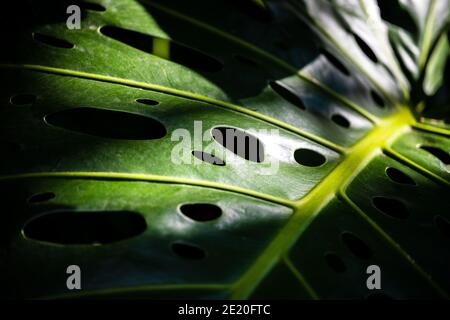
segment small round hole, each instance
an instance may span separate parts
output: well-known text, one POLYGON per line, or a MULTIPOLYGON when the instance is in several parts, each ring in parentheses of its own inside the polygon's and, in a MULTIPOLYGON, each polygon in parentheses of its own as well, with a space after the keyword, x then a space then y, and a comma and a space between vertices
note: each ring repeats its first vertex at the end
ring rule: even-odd
POLYGON ((386 172, 387 176, 393 181, 402 184, 416 185, 416 184, 413 179, 401 171, 397 169, 392 167, 388 167, 386 170, 386 172))
POLYGON ((36 100, 36 96, 32 94, 20 94, 12 97, 10 99, 11 104, 16 105, 28 105, 33 104, 36 100))
POLYGON ((349 128, 350 127, 350 123, 348 119, 345 117, 339 114, 334 114, 331 118, 333 122, 334 122, 338 125, 345 128, 349 128))
POLYGON ((45 202, 55 198, 55 194, 52 192, 47 192, 43 193, 39 193, 31 196, 28 200, 29 203, 34 203, 45 202))
POLYGON ((174 242, 176 243, 172 243, 171 247, 173 252, 177 255, 183 258, 191 260, 200 260, 205 258, 206 254, 204 250, 196 246, 185 243, 179 242, 174 242))
POLYGON ((219 218, 222 214, 221 208, 216 205, 205 203, 197 203, 193 204, 185 204, 180 207, 181 213, 193 220, 201 222, 211 221, 219 218))
POLYGON ((363 260, 366 260, 371 258, 373 254, 372 251, 368 245, 362 240, 358 237, 352 233, 348 232, 344 232, 341 236, 343 242, 353 255, 363 260))
POLYGON ((136 103, 137 102, 141 104, 152 106, 155 106, 159 104, 159 102, 154 100, 148 99, 136 99, 136 103))
POLYGON ((378 210, 387 215, 394 218, 399 219, 405 219, 410 215, 405 205, 400 201, 396 199, 384 197, 374 197, 372 200, 373 204, 378 210))
POLYGON ((336 272, 338 273, 342 273, 346 271, 346 267, 343 261, 337 254, 333 253, 326 253, 325 256, 325 260, 328 266, 336 272))
POLYGON ((322 165, 326 162, 326 158, 321 154, 316 151, 310 149, 306 149, 302 148, 303 149, 297 149, 294 153, 294 157, 296 162, 302 165, 312 167, 317 167, 322 165))

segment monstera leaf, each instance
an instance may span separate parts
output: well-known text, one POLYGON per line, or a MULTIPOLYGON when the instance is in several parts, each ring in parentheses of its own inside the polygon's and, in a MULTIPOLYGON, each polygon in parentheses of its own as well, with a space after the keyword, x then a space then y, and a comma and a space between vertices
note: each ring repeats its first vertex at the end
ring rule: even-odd
POLYGON ((439 88, 448 88, 448 31, 450 6, 448 0, 387 1, 363 0, 210 1, 158 0, 91 0, 74 2, 81 8, 81 29, 68 29, 66 9, 75 1, 18 1, 18 9, 4 10, 8 28, 1 28, 6 45, 1 51, 1 156, 0 179, 3 209, 0 226, 0 288, 2 296, 36 298, 113 297, 178 298, 283 298, 287 299, 374 298, 447 298, 450 291, 450 192, 450 142, 448 94, 439 88), (256 158, 248 149, 233 148, 218 135, 228 130, 259 147, 256 158), (82 290, 68 290, 66 269, 73 264, 81 269, 82 290), (381 271, 382 289, 372 291, 367 287, 368 267, 375 265, 381 271), (419 114, 423 110, 432 110, 441 120, 419 114))

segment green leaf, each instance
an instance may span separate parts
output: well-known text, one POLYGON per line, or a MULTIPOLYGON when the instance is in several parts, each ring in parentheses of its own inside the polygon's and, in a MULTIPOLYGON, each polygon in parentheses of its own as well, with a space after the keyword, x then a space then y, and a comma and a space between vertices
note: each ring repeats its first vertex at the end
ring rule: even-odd
POLYGON ((429 96, 435 93, 441 84, 441 79, 445 70, 442 66, 447 55, 448 48, 445 32, 450 21, 450 12, 449 14, 450 2, 447 0, 398 0, 398 6, 385 4, 386 16, 390 21, 390 30, 393 44, 399 59, 404 67, 409 72, 412 77, 414 82, 418 82, 417 87, 429 96), (392 20, 396 17, 400 17, 403 13, 414 22, 414 26, 410 25, 403 17, 404 22, 392 20))
POLYGON ((424 83, 424 89, 426 94, 430 96, 436 93, 436 92, 441 86, 444 79, 444 75, 442 70, 445 70, 445 66, 447 62, 450 51, 447 35, 443 34, 440 38, 437 45, 430 58, 426 72, 424 83))
POLYGON ((450 128, 432 121, 421 122, 413 116, 415 87, 410 79, 424 75, 427 94, 442 90, 444 62, 448 54, 448 45, 443 34, 447 1, 401 2, 417 22, 419 38, 399 25, 388 24, 376 1, 243 0, 229 1, 92 0, 75 2, 82 7, 81 29, 70 30, 66 26, 68 1, 21 2, 7 12, 10 32, 2 37, 8 45, 0 52, 1 87, 0 92, 0 191, 3 210, 0 226, 0 297, 69 298, 83 297, 260 299, 265 298, 305 299, 366 298, 449 298, 450 240, 449 236, 450 128), (263 152, 255 158, 248 151, 235 150, 215 135, 228 127, 255 142, 263 152), (68 291, 66 267, 75 264, 81 266, 83 290, 68 291), (378 265, 382 273, 382 290, 375 293, 367 288, 367 266, 378 265))

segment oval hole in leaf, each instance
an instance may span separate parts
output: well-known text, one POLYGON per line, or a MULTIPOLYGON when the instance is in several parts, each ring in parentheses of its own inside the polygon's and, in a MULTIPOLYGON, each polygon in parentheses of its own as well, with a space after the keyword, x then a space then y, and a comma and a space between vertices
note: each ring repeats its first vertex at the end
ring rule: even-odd
POLYGON ((350 76, 350 72, 348 70, 343 64, 340 60, 323 48, 320 48, 319 52, 337 69, 343 74, 346 76, 350 76))
POLYGON ((222 214, 221 208, 216 205, 212 204, 204 203, 196 203, 192 204, 185 204, 180 207, 180 211, 186 216, 193 220, 202 222, 211 221, 219 218, 222 214))
POLYGON ((342 273, 346 271, 346 267, 344 262, 337 254, 333 253, 326 253, 324 257, 325 257, 325 260, 328 266, 336 272, 338 273, 342 273))
POLYGON ((32 35, 34 40, 50 46, 59 48, 70 49, 74 47, 74 44, 71 43, 65 40, 61 39, 51 36, 36 32, 35 31, 32 35))
POLYGON ((367 45, 365 41, 361 39, 358 35, 354 34, 353 33, 354 38, 356 41, 361 50, 364 52, 367 57, 375 63, 378 63, 378 59, 377 57, 371 48, 367 45))
POLYGON ((298 163, 305 166, 313 167, 317 167, 323 165, 326 161, 326 157, 314 150, 301 148, 302 149, 297 149, 294 153, 294 157, 297 163, 298 163))
POLYGON ((147 105, 152 106, 154 106, 159 104, 159 102, 154 100, 148 99, 136 99, 136 102, 147 105))
POLYGON ((19 95, 12 96, 10 99, 11 104, 16 105, 28 105, 33 104, 36 100, 36 96, 32 94, 17 94, 19 95))
POLYGON ((374 197, 372 200, 373 204, 378 210, 387 215, 394 218, 399 219, 405 219, 410 215, 405 205, 400 201, 396 199, 384 197, 374 197))
POLYGON ((206 252, 201 248, 190 244, 179 242, 174 242, 171 246, 172 251, 177 255, 183 258, 191 260, 200 260, 205 258, 206 256, 206 252))
POLYGON ((386 172, 387 176, 393 181, 402 184, 416 185, 416 184, 413 179, 401 171, 397 169, 392 167, 388 167, 386 170, 386 172))
POLYGON ((131 238, 143 233, 147 227, 145 219, 137 213, 128 211, 92 211, 88 212, 66 211, 60 211, 41 215, 27 222, 23 230, 25 236, 30 239, 58 244, 70 245, 85 244, 107 244, 131 238))
POLYGON ((199 159, 210 164, 216 165, 219 166, 225 166, 225 162, 221 159, 209 153, 200 151, 194 151, 196 150, 192 151, 193 156, 194 156, 199 159))
POLYGON ((343 242, 350 251, 352 254, 361 259, 366 260, 371 258, 373 254, 372 251, 368 245, 362 240, 358 237, 352 233, 348 232, 343 232, 341 236, 343 242))
POLYGON ((168 53, 169 51, 169 57, 161 57, 163 58, 196 70, 208 72, 217 72, 221 71, 223 67, 222 63, 214 58, 194 49, 188 47, 168 40, 154 37, 142 33, 113 26, 105 26, 100 29, 101 34, 114 39, 139 50, 152 54, 154 54, 153 49, 153 44, 155 40, 162 42, 168 42, 169 46, 168 53))
POLYGON ((372 99, 379 108, 384 108, 385 106, 385 102, 378 93, 373 90, 370 90, 371 97, 372 99))
POLYGON ((420 146, 420 148, 428 152, 438 159, 443 163, 446 165, 449 165, 450 163, 450 154, 439 148, 434 147, 430 146, 420 146))
POLYGON ((301 98, 287 87, 284 85, 276 81, 272 81, 270 82, 269 83, 270 87, 280 96, 292 104, 298 107, 303 110, 307 110, 301 98))
POLYGON ((250 161, 259 163, 264 161, 264 145, 259 139, 252 135, 242 130, 234 128, 228 127, 217 127, 212 129, 212 135, 215 140, 220 144, 238 156, 250 161))
POLYGON ((29 203, 34 203, 45 202, 55 198, 56 195, 52 192, 47 192, 43 193, 40 193, 32 195, 28 200, 29 203))
POLYGON ((72 131, 104 138, 114 139, 135 140, 143 140, 158 139, 164 137, 167 133, 166 129, 163 124, 156 120, 151 118, 126 112, 108 110, 93 108, 83 107, 58 111, 45 117, 46 122, 51 125, 72 131))
POLYGON ((441 216, 436 216, 434 220, 437 227, 441 233, 445 236, 450 239, 450 223, 448 220, 441 216))
POLYGON ((79 1, 75 3, 85 10, 89 10, 93 11, 102 12, 106 10, 106 8, 99 4, 86 1, 79 1))
POLYGON ((331 119, 332 119, 333 123, 334 122, 338 125, 345 128, 349 128, 350 127, 350 123, 348 119, 345 117, 339 114, 334 114, 331 119))

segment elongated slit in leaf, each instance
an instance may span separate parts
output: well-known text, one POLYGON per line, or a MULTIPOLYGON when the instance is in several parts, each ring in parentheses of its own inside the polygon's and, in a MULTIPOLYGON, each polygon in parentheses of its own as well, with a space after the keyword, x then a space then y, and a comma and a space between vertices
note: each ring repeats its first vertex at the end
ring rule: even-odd
POLYGON ((147 227, 145 220, 140 214, 128 211, 60 211, 43 214, 27 222, 23 230, 24 235, 30 239, 52 243, 68 245, 93 244, 107 244, 131 238, 143 233, 147 227))
POLYGON ((147 140, 163 138, 167 134, 167 130, 162 123, 155 119, 131 113, 126 112, 84 107, 60 111, 46 116, 45 119, 48 124, 68 130, 80 133, 87 134, 104 138, 130 140, 147 140))

